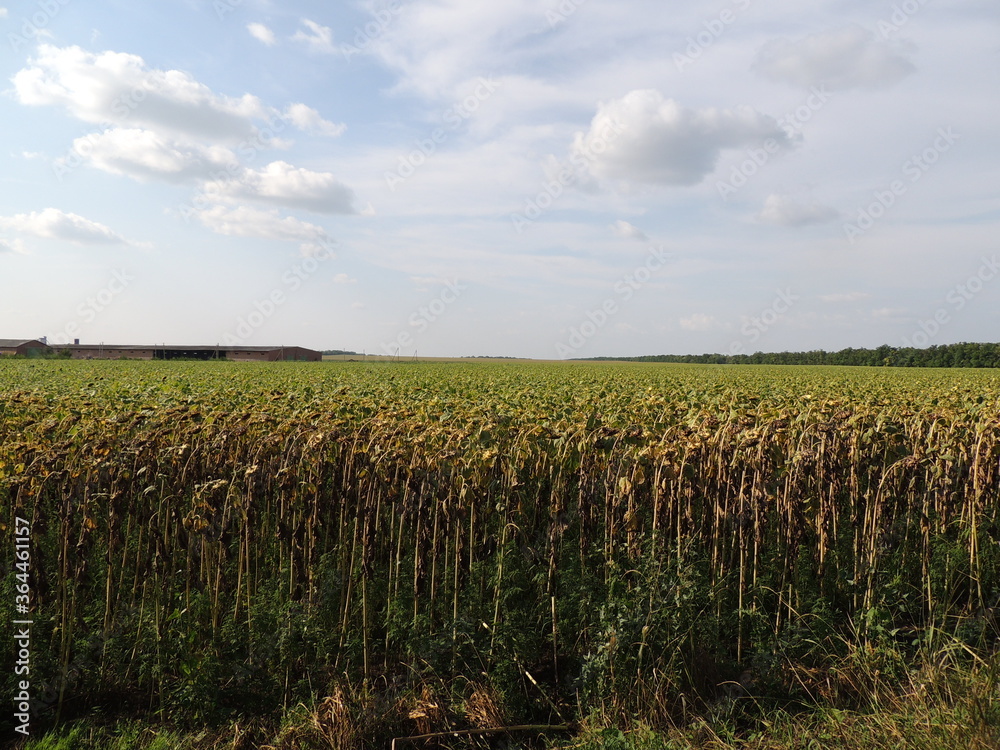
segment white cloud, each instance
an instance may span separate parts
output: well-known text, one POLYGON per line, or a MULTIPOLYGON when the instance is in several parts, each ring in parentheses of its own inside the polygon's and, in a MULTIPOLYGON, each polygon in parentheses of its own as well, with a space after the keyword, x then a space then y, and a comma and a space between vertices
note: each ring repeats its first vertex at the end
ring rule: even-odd
POLYGON ((217 234, 236 237, 307 243, 320 243, 328 241, 328 235, 322 227, 291 217, 282 217, 277 210, 264 211, 242 206, 231 208, 223 206, 214 206, 197 212, 198 217, 204 225, 217 234))
POLYGON ((47 208, 41 211, 28 214, 18 214, 8 217, 0 217, 0 228, 39 238, 70 241, 79 244, 99 244, 124 245, 131 244, 123 237, 106 226, 72 213, 67 213, 55 208, 47 208))
POLYGON ((623 220, 618 220, 611 226, 616 236, 625 239, 635 239, 646 242, 649 238, 642 230, 628 222, 623 220))
POLYGON ((251 23, 247 24, 248 31, 253 37, 267 46, 272 46, 276 44, 276 39, 273 31, 263 24, 259 23, 251 23))
POLYGON ((302 103, 291 104, 286 110, 285 117, 301 130, 312 134, 333 137, 340 136, 346 129, 346 124, 331 122, 322 118, 316 110, 302 103))
POLYGON ((717 321, 715 316, 707 315, 698 313, 679 320, 680 327, 685 330, 702 332, 711 330, 718 327, 717 321))
POLYGON ((275 110, 264 106, 257 97, 247 94, 237 98, 217 94, 182 71, 149 69, 141 57, 127 53, 105 52, 94 54, 77 47, 58 48, 50 45, 40 45, 36 57, 12 77, 16 94, 20 103, 31 106, 62 105, 77 118, 90 123, 128 124, 187 137, 234 143, 254 135, 254 120, 262 120, 277 114, 275 110))
POLYGON ((139 56, 112 52, 93 54, 76 47, 63 48, 41 44, 35 58, 14 76, 15 92, 22 105, 62 105, 84 122, 100 122, 106 129, 75 139, 72 151, 90 165, 107 172, 140 180, 157 180, 174 184, 201 184, 219 202, 238 204, 248 200, 324 213, 353 213, 354 192, 327 173, 318 173, 276 161, 258 172, 241 167, 234 148, 280 148, 290 143, 276 136, 286 123, 308 132, 329 136, 339 135, 346 127, 323 119, 316 110, 302 103, 291 104, 284 114, 248 94, 236 99, 217 94, 182 71, 150 69, 139 56), (272 137, 263 138, 267 131, 256 132, 268 120, 272 137))
POLYGON ((22 151, 22 156, 25 160, 29 160, 44 159, 46 154, 39 152, 22 151))
POLYGON ((335 178, 333 174, 316 172, 294 166, 282 161, 269 163, 262 171, 244 170, 239 179, 218 180, 207 183, 204 187, 207 197, 214 201, 236 203, 251 200, 291 208, 299 208, 319 213, 342 214, 352 214, 356 212, 352 205, 355 195, 353 191, 335 178))
POLYGON ((300 30, 292 37, 293 41, 303 42, 312 51, 324 54, 333 54, 337 51, 332 41, 332 30, 328 27, 323 26, 309 19, 302 19, 301 23, 308 29, 308 31, 300 30))
POLYGON ((335 276, 333 280, 335 284, 352 284, 357 283, 357 279, 351 278, 348 274, 344 273, 340 273, 335 276))
POLYGON ((8 10, 4 7, 0 7, 0 19, 2 19, 7 18, 8 14, 8 10))
POLYGON ((635 90, 620 99, 600 105, 587 134, 578 133, 571 148, 571 163, 587 163, 591 173, 598 177, 661 185, 695 185, 712 172, 723 149, 757 145, 769 139, 784 147, 790 140, 775 119, 747 107, 732 109, 693 109, 684 107, 655 90, 635 90))
POLYGON ((280 161, 273 162, 258 171, 242 167, 233 151, 223 146, 205 146, 175 141, 146 130, 113 129, 74 140, 74 151, 83 157, 88 164, 109 173, 128 176, 141 181, 158 180, 175 184, 199 184, 207 200, 216 203, 240 204, 249 200, 281 207, 303 209, 319 213, 354 214, 355 193, 331 174, 311 171, 280 161))
POLYGON ((772 194, 766 199, 763 209, 758 215, 758 219, 765 222, 779 225, 796 227, 829 222, 838 218, 840 214, 837 210, 814 202, 807 204, 801 204, 787 196, 772 194))
POLYGON ((840 293, 821 295, 820 298, 823 302, 830 303, 837 303, 861 301, 865 299, 869 299, 872 295, 860 292, 853 292, 849 293, 840 293))
POLYGON ((132 129, 113 129, 79 138, 74 141, 73 150, 94 167, 113 174, 126 175, 139 180, 157 179, 172 183, 190 183, 211 178, 213 172, 239 173, 238 160, 232 151, 222 146, 204 146, 172 140, 148 130, 132 129))
POLYGON ((14 91, 20 103, 29 106, 64 106, 72 115, 85 122, 153 131, 164 138, 235 145, 246 142, 278 148, 290 144, 278 138, 258 138, 258 124, 280 132, 283 120, 305 131, 322 135, 340 135, 346 126, 326 121, 312 108, 300 103, 289 106, 284 114, 249 93, 235 98, 218 94, 183 71, 150 69, 140 56, 114 52, 90 53, 78 47, 59 48, 40 44, 36 57, 13 76, 14 91))
POLYGON ((805 88, 824 86, 833 90, 860 88, 885 89, 916 70, 914 65, 887 43, 877 39, 873 33, 859 26, 854 25, 814 35, 795 41, 780 39, 769 42, 759 51, 754 66, 755 70, 770 79, 805 88))

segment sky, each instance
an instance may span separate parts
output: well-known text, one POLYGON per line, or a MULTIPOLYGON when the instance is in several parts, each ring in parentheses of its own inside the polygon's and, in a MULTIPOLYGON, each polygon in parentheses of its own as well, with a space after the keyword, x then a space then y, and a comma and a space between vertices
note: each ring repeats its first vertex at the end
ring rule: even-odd
POLYGON ((47 336, 50 343, 289 345, 405 356, 506 356, 548 358, 917 346, 1000 339, 1000 5, 994 0, 771 0, 677 0, 360 0, 337 3, 255 0, 43 0, 6 3, 0 13, 0 262, 0 338, 47 336))

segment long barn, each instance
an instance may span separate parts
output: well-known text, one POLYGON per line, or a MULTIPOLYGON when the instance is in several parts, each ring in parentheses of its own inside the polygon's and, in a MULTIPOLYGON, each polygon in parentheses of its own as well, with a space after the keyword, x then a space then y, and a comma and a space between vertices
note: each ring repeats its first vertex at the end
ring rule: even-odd
POLYGON ((0 339, 0 356, 36 357, 68 352, 72 359, 133 359, 146 360, 163 359, 226 360, 251 362, 292 361, 322 361, 322 352, 296 346, 214 346, 192 345, 148 345, 80 344, 50 345, 43 340, 9 339, 0 339))
POLYGON ((156 359, 171 360, 175 359, 253 361, 263 362, 278 361, 322 361, 322 352, 295 346, 265 346, 261 347, 241 346, 164 345, 144 346, 109 345, 103 344, 74 344, 58 347, 60 351, 68 350, 73 359, 136 359, 151 360, 156 359))

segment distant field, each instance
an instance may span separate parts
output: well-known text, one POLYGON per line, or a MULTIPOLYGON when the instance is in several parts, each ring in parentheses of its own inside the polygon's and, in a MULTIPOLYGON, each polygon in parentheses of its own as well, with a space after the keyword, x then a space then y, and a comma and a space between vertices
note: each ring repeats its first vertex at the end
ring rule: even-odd
MULTIPOLYGON (((31 521, 33 671, 38 725, 88 715, 92 721, 131 719, 191 727, 256 721, 259 740, 285 747, 326 747, 310 731, 373 742, 430 731, 512 723, 685 727, 702 718, 742 732, 762 731, 775 711, 809 706, 864 712, 905 700, 941 670, 940 710, 994 689, 1000 591, 1000 373, 995 371, 585 363, 461 362, 190 363, 0 360, 0 516, 6 549, 14 549, 15 516, 31 521), (281 716, 300 727, 299 740, 276 741, 281 716)), ((3 688, 16 693, 12 648, 4 648, 3 688)), ((0 597, 14 602, 18 571, 9 568, 0 597)), ((996 731, 996 707, 985 697, 982 731, 996 731)))
POLYGON ((389 363, 440 362, 498 363, 508 363, 517 362, 528 363, 534 360, 515 359, 500 357, 426 357, 378 355, 374 354, 339 354, 333 355, 323 354, 323 361, 330 362, 369 362, 373 363, 380 362, 389 363))

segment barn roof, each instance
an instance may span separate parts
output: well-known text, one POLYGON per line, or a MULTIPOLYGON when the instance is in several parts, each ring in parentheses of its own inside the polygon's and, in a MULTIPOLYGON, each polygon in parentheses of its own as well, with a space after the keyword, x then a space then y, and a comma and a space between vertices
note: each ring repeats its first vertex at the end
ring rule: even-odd
POLYGON ((43 345, 41 341, 37 339, 0 339, 0 348, 16 348, 27 343, 35 343, 43 345))

